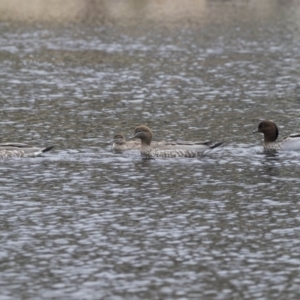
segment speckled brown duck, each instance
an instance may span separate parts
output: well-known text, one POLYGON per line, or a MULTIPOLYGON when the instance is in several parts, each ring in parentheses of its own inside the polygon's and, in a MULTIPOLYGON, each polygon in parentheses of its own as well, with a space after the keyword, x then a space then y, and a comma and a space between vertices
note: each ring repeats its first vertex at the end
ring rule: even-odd
POLYGON ((209 141, 193 143, 191 142, 183 143, 185 142, 177 142, 171 143, 158 147, 154 147, 151 143, 153 135, 151 129, 145 125, 141 125, 136 127, 133 134, 130 138, 139 138, 141 141, 141 154, 146 157, 164 157, 168 158, 181 157, 193 157, 202 156, 205 151, 210 150, 222 145, 222 142, 213 143, 209 141))
POLYGON ((0 143, 0 159, 3 159, 17 157, 34 157, 39 156, 43 153, 51 150, 55 146, 44 147, 46 148, 33 147, 29 145, 21 143, 0 143))
POLYGON ((258 126, 258 129, 253 131, 253 133, 260 132, 264 134, 264 141, 263 146, 265 151, 274 151, 278 150, 291 151, 295 150, 296 151, 300 151, 300 135, 299 133, 295 134, 292 134, 286 137, 279 141, 277 141, 277 138, 279 134, 279 131, 277 126, 274 122, 267 120, 263 120, 265 121, 260 122, 258 126))

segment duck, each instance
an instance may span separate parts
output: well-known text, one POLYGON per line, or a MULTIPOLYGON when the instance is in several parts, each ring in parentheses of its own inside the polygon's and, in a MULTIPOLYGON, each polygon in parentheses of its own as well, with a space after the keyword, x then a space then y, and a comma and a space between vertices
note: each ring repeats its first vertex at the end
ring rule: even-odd
MULTIPOLYGON (((115 134, 112 140, 113 143, 112 146, 113 149, 119 151, 136 150, 140 150, 141 148, 141 142, 136 140, 133 140, 127 141, 124 135, 122 134, 115 134)), ((161 142, 152 142, 155 147, 161 146, 167 144, 167 142, 163 141, 159 141, 161 142)))
POLYGON ((4 159, 18 157, 36 157, 41 155, 42 153, 47 152, 54 148, 54 146, 49 146, 44 148, 29 146, 31 145, 20 143, 0 143, 0 159, 4 159))
POLYGON ((263 146, 265 151, 275 151, 279 150, 290 151, 300 151, 300 133, 292 134, 286 137, 279 141, 277 141, 277 138, 279 134, 279 131, 277 125, 273 122, 268 120, 264 120, 259 123, 257 130, 254 130, 253 133, 255 133, 259 132, 264 134, 264 141, 263 146))
POLYGON ((130 139, 137 138, 141 139, 141 152, 142 156, 150 158, 159 157, 169 158, 182 157, 186 157, 190 158, 199 156, 203 155, 205 151, 213 149, 223 144, 223 142, 219 142, 215 143, 208 141, 195 143, 191 142, 184 143, 184 141, 171 143, 166 144, 159 147, 154 147, 151 143, 153 135, 151 129, 145 125, 141 125, 136 127, 130 139))

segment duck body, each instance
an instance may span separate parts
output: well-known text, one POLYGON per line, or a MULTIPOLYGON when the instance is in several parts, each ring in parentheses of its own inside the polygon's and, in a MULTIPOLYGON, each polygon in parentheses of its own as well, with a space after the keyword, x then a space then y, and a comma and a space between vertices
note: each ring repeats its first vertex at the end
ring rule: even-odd
POLYGON ((292 134, 282 139, 281 144, 282 144, 281 147, 282 150, 291 151, 300 151, 300 134, 292 134))
POLYGON ((51 150, 54 146, 44 147, 46 148, 33 147, 26 144, 18 143, 0 143, 0 159, 3 159, 17 157, 34 157, 39 156, 43 153, 51 150))
POLYGON ((265 151, 276 151, 280 150, 287 151, 300 151, 300 133, 292 134, 286 137, 285 137, 281 140, 277 141, 277 138, 279 134, 279 131, 277 126, 274 122, 266 120, 261 122, 260 122, 257 130, 253 131, 254 133, 259 132, 263 133, 264 135, 264 141, 263 146, 265 151))
POLYGON ((279 141, 269 142, 264 142, 263 145, 265 151, 281 151, 279 150, 286 151, 300 151, 300 134, 292 134, 288 136, 279 141))
POLYGON ((219 146, 224 143, 220 142, 217 142, 215 143, 211 141, 194 141, 196 142, 188 141, 178 140, 175 142, 170 142, 165 145, 166 147, 166 149, 175 149, 191 151, 198 152, 196 153, 202 152, 202 153, 208 150, 210 150, 219 146))
POLYGON ((140 150, 142 155, 149 158, 154 157, 174 158, 177 157, 189 157, 187 158, 202 156, 205 151, 215 148, 221 145, 223 143, 213 143, 209 141, 201 142, 190 142, 180 141, 167 143, 159 147, 155 147, 151 144, 152 138, 152 131, 148 127, 144 125, 139 125, 141 126, 136 127, 134 132, 131 138, 137 138, 141 139, 141 146, 140 150))
POLYGON ((200 156, 204 153, 200 152, 182 149, 171 149, 167 146, 166 149, 159 148, 155 148, 141 147, 141 154, 145 157, 152 158, 157 157, 170 158, 185 157, 190 158, 200 156))

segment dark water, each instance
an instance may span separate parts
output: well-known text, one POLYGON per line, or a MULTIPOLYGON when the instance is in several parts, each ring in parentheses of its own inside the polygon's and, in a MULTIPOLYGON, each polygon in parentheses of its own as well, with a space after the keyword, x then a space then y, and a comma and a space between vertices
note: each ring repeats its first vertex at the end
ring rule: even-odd
POLYGON ((277 123, 282 135, 300 131, 300 21, 300 4, 296 1, 187 1, 184 5, 177 1, 88 1, 44 2, 41 6, 32 0, 27 2, 15 1, 0 3, 0 117, 2 142, 14 141, 56 146, 55 150, 35 159, 17 159, 0 162, 0 299, 277 299, 299 299, 300 295, 300 216, 300 153, 292 152, 269 156, 262 153, 262 136, 251 134, 262 119, 271 119, 277 123), (152 127, 156 139, 223 140, 224 146, 199 159, 166 159, 144 160, 136 153, 114 153, 108 143, 114 133, 131 134, 135 126, 143 123, 152 127))

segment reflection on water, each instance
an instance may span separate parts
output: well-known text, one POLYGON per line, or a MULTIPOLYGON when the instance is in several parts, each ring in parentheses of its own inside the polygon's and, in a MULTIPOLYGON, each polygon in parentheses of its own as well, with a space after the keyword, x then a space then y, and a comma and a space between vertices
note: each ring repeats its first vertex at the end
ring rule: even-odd
POLYGON ((272 119, 279 125, 281 137, 299 128, 299 74, 298 3, 291 1, 169 1, 11 1, 0 2, 0 117, 2 142, 15 141, 41 145, 54 144, 56 149, 36 159, 17 159, 0 162, 0 178, 1 298, 6 299, 107 299, 258 299, 299 298, 298 218, 299 212, 299 152, 280 153, 270 156, 262 152, 262 137, 251 133, 261 119, 272 119), (144 123, 152 128, 156 139, 223 140, 225 145, 198 159, 166 159, 142 160, 138 152, 114 153, 108 142, 117 131, 129 136, 135 126, 144 123))

